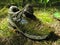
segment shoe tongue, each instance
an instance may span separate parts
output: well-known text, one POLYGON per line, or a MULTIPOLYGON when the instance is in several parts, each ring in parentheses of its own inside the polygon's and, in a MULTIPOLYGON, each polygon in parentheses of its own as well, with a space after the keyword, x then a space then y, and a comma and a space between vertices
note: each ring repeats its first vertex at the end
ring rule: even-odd
POLYGON ((19 23, 26 24, 29 22, 27 20, 22 18, 21 22, 19 23))

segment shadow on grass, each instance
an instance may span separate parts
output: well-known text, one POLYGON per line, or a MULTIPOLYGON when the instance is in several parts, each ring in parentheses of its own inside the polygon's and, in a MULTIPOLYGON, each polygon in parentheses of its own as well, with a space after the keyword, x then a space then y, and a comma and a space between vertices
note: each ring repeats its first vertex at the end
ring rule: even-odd
POLYGON ((33 40, 36 41, 52 41, 50 42, 57 41, 59 38, 60 40, 60 37, 57 35, 53 33, 55 32, 51 32, 46 39, 40 40, 33 40))
POLYGON ((50 41, 58 41, 56 40, 60 39, 60 37, 57 35, 53 33, 55 32, 51 32, 49 36, 45 39, 43 40, 50 41))

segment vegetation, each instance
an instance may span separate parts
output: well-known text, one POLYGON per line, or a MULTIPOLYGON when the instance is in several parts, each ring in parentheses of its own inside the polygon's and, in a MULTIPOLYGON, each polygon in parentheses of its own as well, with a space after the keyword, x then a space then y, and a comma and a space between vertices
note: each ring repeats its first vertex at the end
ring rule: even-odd
MULTIPOLYGON (((57 19, 60 19, 60 9, 59 6, 60 6, 59 3, 60 3, 60 0, 6 0, 4 1, 4 0, 0 0, 0 45, 60 45, 60 37, 59 36, 60 36, 60 32, 59 32, 60 30, 57 30, 56 31, 52 28, 53 31, 54 31, 54 33, 53 32, 47 37, 47 39, 41 40, 40 41, 38 40, 37 42, 36 40, 31 40, 31 39, 29 39, 20 33, 19 34, 15 32, 15 30, 13 28, 9 28, 9 26, 8 26, 9 24, 8 24, 8 9, 7 6, 8 6, 8 4, 10 4, 13 3, 16 4, 21 9, 21 7, 23 8, 27 3, 30 3, 33 4, 34 7, 34 13, 36 17, 43 22, 43 24, 47 24, 47 26, 50 26, 51 27, 51 26, 55 26, 55 23, 57 23, 58 21, 57 19), (44 10, 44 9, 46 9, 44 10), (56 18, 58 18, 56 19, 56 18), (57 5, 58 4, 58 5, 57 5), (44 9, 43 8, 44 8, 44 9)), ((36 33, 36 32, 30 31, 34 33, 36 33)), ((45 31, 46 33, 48 33, 48 31, 45 31)), ((46 26, 44 29, 46 28, 48 29, 46 26)), ((59 22, 58 24, 60 24, 59 22)), ((39 31, 38 33, 40 33, 39 31)), ((60 22, 60 21, 59 21, 60 22)), ((59 26, 60 27, 60 26, 59 26)), ((56 27, 55 27, 56 28, 56 27)))

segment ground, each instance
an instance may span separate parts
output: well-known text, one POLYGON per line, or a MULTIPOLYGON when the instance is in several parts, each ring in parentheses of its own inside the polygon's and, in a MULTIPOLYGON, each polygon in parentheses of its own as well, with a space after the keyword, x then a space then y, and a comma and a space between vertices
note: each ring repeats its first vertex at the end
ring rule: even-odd
MULTIPOLYGON (((29 39, 26 37, 24 37, 24 35, 16 33, 15 33, 14 29, 12 29, 8 28, 8 22, 7 20, 8 16, 7 18, 8 9, 5 7, 1 9, 0 12, 0 45, 60 45, 60 39, 59 36, 60 36, 59 32, 60 34, 59 30, 55 30, 57 31, 53 30, 55 32, 51 32, 50 34, 46 39, 42 40, 33 40, 29 39), (55 33, 56 33, 56 34, 55 35, 55 33)), ((56 28, 55 23, 55 22, 59 24, 60 24, 59 21, 56 21, 58 20, 53 18, 53 13, 56 11, 60 11, 58 9, 54 8, 49 8, 46 10, 41 9, 39 10, 35 10, 34 15, 35 13, 35 16, 39 19, 45 24, 46 24, 51 27, 52 27, 56 28), (53 25, 54 26, 52 26, 52 25, 53 25)))

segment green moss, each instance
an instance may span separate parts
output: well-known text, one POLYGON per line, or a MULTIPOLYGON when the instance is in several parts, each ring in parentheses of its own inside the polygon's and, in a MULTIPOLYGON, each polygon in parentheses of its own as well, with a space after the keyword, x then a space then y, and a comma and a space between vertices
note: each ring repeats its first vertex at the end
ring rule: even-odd
POLYGON ((21 25, 23 27, 20 29, 26 33, 34 35, 48 35, 53 29, 49 27, 49 26, 42 23, 41 22, 41 25, 39 21, 33 21, 29 20, 31 21, 27 24, 21 25))
POLYGON ((35 11, 35 16, 41 21, 44 23, 50 23, 54 22, 54 20, 51 16, 49 12, 45 12, 37 11, 36 13, 35 11))
MULTIPOLYGON (((11 35, 13 35, 14 33, 12 30, 8 28, 8 22, 7 22, 7 18, 5 18, 7 16, 6 14, 7 14, 7 10, 6 10, 3 8, 2 10, 0 10, 0 20, 1 20, 1 18, 4 20, 0 21, 0 45, 17 45, 20 44, 20 45, 25 45, 26 44, 26 45, 29 45, 33 43, 33 45, 52 45, 53 44, 53 45, 60 45, 60 39, 56 41, 54 39, 59 39, 53 36, 50 37, 52 40, 49 39, 48 41, 47 40, 45 40, 44 41, 42 40, 42 41, 33 41, 33 40, 30 41, 30 39, 28 39, 26 40, 26 38, 23 36, 19 34, 19 35, 16 34, 12 38, 11 35), (9 37, 9 39, 6 38, 5 40, 4 40, 5 37, 9 37), (4 38, 1 39, 1 37, 4 37, 4 38), (53 39, 52 37, 54 37, 53 39), (26 44, 27 42, 28 44, 26 44), (1 16, 2 16, 2 17, 1 16), (3 16, 4 16, 4 17, 3 16), (55 42, 54 41, 55 41, 55 42)), ((50 13, 47 12, 42 12, 42 11, 35 11, 35 15, 38 19, 41 20, 43 23, 47 23, 48 22, 48 23, 51 23, 54 22, 54 19, 52 17, 50 17, 50 13)), ((33 31, 33 30, 31 30, 29 31, 28 29, 27 32, 31 34, 39 34, 39 33, 42 33, 43 34, 45 32, 45 34, 48 34, 50 32, 50 29, 55 30, 53 28, 50 28, 48 27, 49 25, 48 26, 44 26, 44 28, 41 29, 41 30, 44 30, 43 32, 42 31, 39 31, 37 30, 37 31, 33 31), (33 32, 31 33, 31 32, 33 32), (48 28, 47 28, 48 27, 48 28)), ((30 28, 33 28, 30 26, 30 28)), ((27 28, 25 29, 26 30, 27 28)), ((32 24, 31 24, 32 25, 32 24)), ((28 27, 28 26, 27 26, 28 27)))

